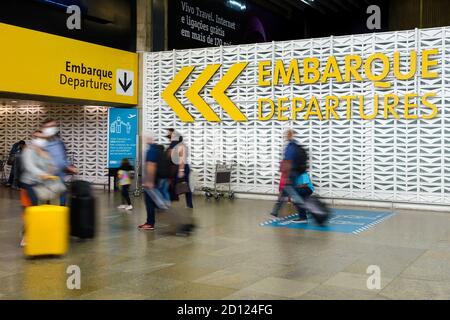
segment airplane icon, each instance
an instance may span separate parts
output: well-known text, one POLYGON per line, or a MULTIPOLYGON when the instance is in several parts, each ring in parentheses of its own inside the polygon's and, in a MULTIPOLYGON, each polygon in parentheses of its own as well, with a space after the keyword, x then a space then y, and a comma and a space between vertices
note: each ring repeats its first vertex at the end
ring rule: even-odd
POLYGON ((136 117, 138 115, 130 115, 129 114, 128 119, 132 119, 136 117))

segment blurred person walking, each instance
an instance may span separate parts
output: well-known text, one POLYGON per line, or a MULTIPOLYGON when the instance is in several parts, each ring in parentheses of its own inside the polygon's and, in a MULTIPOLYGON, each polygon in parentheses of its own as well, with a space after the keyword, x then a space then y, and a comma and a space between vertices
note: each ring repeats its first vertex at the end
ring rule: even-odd
POLYGON ((55 177, 56 169, 48 152, 46 151, 47 141, 44 134, 40 131, 35 131, 32 136, 32 143, 23 150, 21 161, 22 165, 22 173, 20 179, 20 184, 21 188, 25 189, 32 206, 38 206, 39 202, 46 199, 40 199, 36 189, 49 181, 55 181, 55 177))
MULTIPOLYGON (((60 139, 58 123, 54 120, 47 120, 42 126, 42 131, 43 135, 48 141, 45 147, 56 167, 56 174, 64 183, 65 179, 66 173, 77 174, 77 169, 69 162, 67 155, 67 150, 63 141, 60 139)), ((65 207, 66 201, 66 193, 62 193, 60 199, 60 205, 65 207)))
POLYGON ((179 132, 175 131, 172 134, 171 138, 174 143, 174 147, 170 151, 172 162, 176 165, 177 171, 174 178, 175 192, 177 196, 181 194, 185 194, 186 200, 186 207, 192 209, 193 209, 193 195, 190 189, 190 179, 191 169, 189 163, 189 149, 183 141, 182 135, 179 132), (188 187, 180 188, 182 190, 177 190, 179 184, 183 184, 188 187))
MULTIPOLYGON (((284 176, 284 185, 280 193, 271 215, 277 217, 286 197, 296 198, 299 195, 296 189, 296 184, 298 177, 303 175, 307 169, 307 163, 308 157, 305 149, 296 142, 295 138, 295 134, 293 130, 288 130, 285 134, 285 139, 287 143, 285 150, 281 167, 282 176, 284 176)), ((294 205, 300 217, 295 221, 299 223, 306 223, 308 222, 305 210, 303 208, 297 201, 294 201, 294 205)))
POLYGON ((146 204, 147 218, 146 223, 145 223, 137 227, 141 230, 154 230, 156 221, 155 222, 156 209, 168 209, 168 204, 167 199, 164 198, 158 186, 160 186, 162 172, 168 170, 163 168, 168 161, 162 147, 156 144, 153 134, 147 134, 145 137, 145 141, 147 146, 147 150, 145 160, 144 180, 143 182, 145 206, 146 204))

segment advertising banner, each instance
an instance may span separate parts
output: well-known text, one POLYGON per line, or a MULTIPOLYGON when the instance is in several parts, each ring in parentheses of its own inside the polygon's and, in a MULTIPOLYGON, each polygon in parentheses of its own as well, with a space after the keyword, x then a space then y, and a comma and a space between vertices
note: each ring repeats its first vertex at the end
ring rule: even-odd
POLYGON ((126 158, 129 159, 131 164, 135 165, 137 150, 138 122, 138 109, 110 108, 108 116, 108 168, 112 169, 120 167, 122 159, 126 158))

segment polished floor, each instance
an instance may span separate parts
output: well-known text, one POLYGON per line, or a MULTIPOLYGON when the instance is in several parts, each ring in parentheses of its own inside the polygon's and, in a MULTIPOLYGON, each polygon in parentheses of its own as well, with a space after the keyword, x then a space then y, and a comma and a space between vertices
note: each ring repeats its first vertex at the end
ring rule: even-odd
POLYGON ((158 214, 158 228, 155 232, 137 230, 137 225, 144 222, 145 214, 142 199, 135 198, 135 211, 131 214, 123 213, 115 209, 119 201, 119 196, 100 191, 97 195, 99 204, 99 233, 95 240, 84 242, 72 241, 70 251, 64 258, 26 260, 18 244, 22 225, 19 201, 16 192, 0 188, 0 299, 391 299, 450 299, 450 214, 429 212, 397 211, 396 215, 371 229, 358 235, 331 233, 293 229, 264 228, 258 225, 267 218, 273 203, 259 200, 207 201, 201 197, 196 197, 194 214, 200 227, 193 236, 186 238, 167 235, 168 218, 158 214), (77 265, 81 270, 81 290, 67 289, 67 267, 77 265), (381 289, 367 289, 367 267, 375 264, 381 269, 381 289))

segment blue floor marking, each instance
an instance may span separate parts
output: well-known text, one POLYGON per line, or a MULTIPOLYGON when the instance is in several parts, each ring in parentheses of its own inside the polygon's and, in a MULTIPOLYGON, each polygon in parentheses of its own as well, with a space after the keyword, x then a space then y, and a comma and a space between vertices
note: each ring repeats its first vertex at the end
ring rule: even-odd
POLYGON ((298 218, 298 214, 294 214, 281 218, 273 218, 262 223, 259 225, 266 227, 291 228, 329 232, 348 233, 357 234, 370 229, 394 215, 392 212, 380 212, 356 210, 332 209, 332 215, 327 225, 322 227, 315 223, 312 217, 309 217, 308 224, 300 224, 293 222, 294 219, 298 218))

